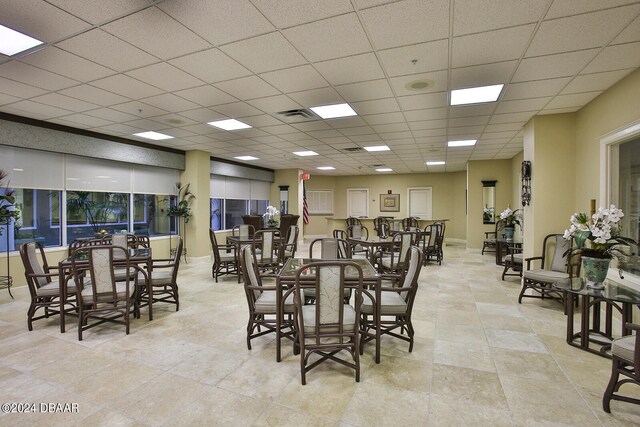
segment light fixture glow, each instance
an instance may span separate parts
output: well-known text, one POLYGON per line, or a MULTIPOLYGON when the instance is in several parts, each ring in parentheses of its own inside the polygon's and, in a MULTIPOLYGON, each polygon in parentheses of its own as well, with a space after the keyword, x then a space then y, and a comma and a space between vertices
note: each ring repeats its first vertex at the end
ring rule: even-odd
POLYGON ((21 172, 25 170, 21 168, 13 168, 13 171, 21 172))
POLYGON ((379 145, 381 146, 376 146, 362 147, 367 151, 371 152, 384 151, 390 151, 390 148, 386 145, 379 145))
POLYGON ((477 140, 459 140, 455 141, 448 141, 448 147, 453 147, 472 146, 476 144, 477 140))
POLYGON ((335 170, 335 167, 329 166, 320 166, 322 167, 317 167, 318 170, 335 170))
POLYGON ((427 160, 426 165, 430 166, 441 165, 445 165, 446 162, 444 161, 428 161, 427 160))
POLYGON ((147 131, 149 132, 144 132, 133 134, 135 136, 153 140, 160 140, 173 139, 174 137, 160 133, 152 131, 147 131))
POLYGON ((235 159, 246 161, 258 160, 259 158, 252 156, 236 156, 235 159))
POLYGON ((394 171, 390 168, 376 168, 376 171, 381 172, 389 172, 394 171))
POLYGON ((0 24, 0 53, 9 56, 11 56, 42 44, 43 42, 24 34, 4 26, 0 24))
POLYGON ((502 83, 497 85, 493 85, 480 87, 452 90, 451 93, 451 105, 458 105, 482 103, 489 102, 493 102, 497 100, 501 92, 504 85, 502 83))
POLYGON ((298 152, 293 152, 293 154, 300 156, 314 156, 319 154, 313 151, 300 151, 298 152))
POLYGON ((96 177, 96 178, 107 179, 112 178, 109 176, 103 175, 99 175, 97 176, 96 177))
POLYGON ((341 104, 327 105, 326 106, 310 107, 311 110, 322 118, 325 119, 354 116, 358 114, 346 103, 341 104))
POLYGON ((235 130, 251 128, 252 126, 234 119, 229 119, 223 120, 218 121, 208 122, 209 125, 228 131, 235 130))

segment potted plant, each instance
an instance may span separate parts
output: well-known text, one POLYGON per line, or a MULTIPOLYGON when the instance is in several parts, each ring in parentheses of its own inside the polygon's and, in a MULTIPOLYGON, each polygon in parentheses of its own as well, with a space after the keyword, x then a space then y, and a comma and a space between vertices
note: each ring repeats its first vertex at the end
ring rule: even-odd
MULTIPOLYGON (((175 183, 177 194, 175 197, 176 203, 171 203, 166 214, 171 218, 176 218, 179 220, 178 227, 178 234, 183 237, 183 252, 186 262, 186 255, 187 251, 186 246, 186 242, 184 228, 189 221, 192 215, 192 212, 190 206, 191 202, 195 199, 195 195, 189 190, 190 184, 188 183, 183 185, 179 182, 175 183)), ((168 236, 172 236, 170 232, 168 236)), ((171 248, 170 251, 174 251, 171 248)))
MULTIPOLYGON (((0 191, 0 225, 8 225, 11 220, 18 221, 20 217, 20 210, 17 210, 14 205, 15 201, 14 190, 6 187, 0 191)), ((3 170, 0 170, 0 185, 7 175, 3 170)), ((0 227, 0 235, 4 234, 3 233, 3 229, 4 228, 0 227)))
POLYGON ((522 214, 522 210, 518 209, 514 211, 508 207, 503 211, 501 212, 500 217, 504 224, 503 229, 504 235, 507 240, 513 239, 515 229, 515 225, 521 225, 522 214))
POLYGON ((624 212, 613 204, 607 209, 600 207, 597 212, 590 217, 585 212, 575 213, 570 217, 571 225, 564 233, 564 239, 573 238, 577 247, 571 250, 572 255, 579 254, 582 258, 582 266, 589 286, 596 289, 603 288, 602 283, 606 277, 611 259, 616 259, 620 264, 624 264, 628 257, 627 248, 637 244, 633 239, 622 236, 622 228, 619 222, 624 216, 624 212))
POLYGON ((267 227, 276 228, 277 228, 279 224, 278 219, 277 217, 280 213, 276 207, 269 205, 269 207, 268 205, 266 211, 263 215, 265 222, 267 227))

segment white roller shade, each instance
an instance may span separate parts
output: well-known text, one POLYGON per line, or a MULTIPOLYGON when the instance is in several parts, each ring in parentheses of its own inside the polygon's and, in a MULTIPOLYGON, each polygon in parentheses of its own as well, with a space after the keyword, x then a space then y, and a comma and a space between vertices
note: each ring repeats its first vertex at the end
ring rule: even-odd
POLYGON ((250 197, 250 180, 239 178, 230 177, 226 177, 225 192, 225 198, 230 199, 235 199, 248 200, 250 197))
POLYGON ((210 174, 210 198, 225 199, 225 177, 220 175, 210 174))
POLYGON ((66 156, 66 189, 71 190, 100 191, 117 192, 131 192, 132 187, 131 182, 131 167, 129 164, 117 162, 72 156, 66 156))
POLYGON ((137 165, 133 165, 133 192, 137 194, 174 194, 176 190, 175 185, 179 178, 179 172, 174 169, 137 165))
POLYGON ((251 190, 250 196, 251 200, 270 200, 270 182, 251 180, 250 183, 250 192, 251 190))
POLYGON ((63 155, 55 153, 4 146, 0 147, 0 169, 5 171, 8 175, 7 180, 3 183, 13 187, 19 188, 42 189, 49 189, 62 190, 64 187, 64 166, 63 155))

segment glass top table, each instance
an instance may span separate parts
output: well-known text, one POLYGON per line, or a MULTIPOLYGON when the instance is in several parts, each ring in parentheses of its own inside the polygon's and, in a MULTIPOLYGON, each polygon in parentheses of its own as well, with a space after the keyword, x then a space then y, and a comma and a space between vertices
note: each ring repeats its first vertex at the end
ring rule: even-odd
POLYGON ((553 287, 566 295, 565 299, 567 318, 567 334, 566 339, 568 344, 605 357, 610 357, 610 351, 611 343, 615 337, 613 333, 614 309, 621 314, 621 324, 620 329, 622 336, 629 335, 633 332, 624 325, 632 320, 632 310, 634 305, 640 306, 640 291, 618 282, 614 279, 609 278, 604 281, 604 289, 593 289, 588 287, 586 279, 582 278, 574 278, 569 281, 563 281, 555 283, 553 287), (577 298, 580 302, 581 313, 580 332, 574 332, 574 303, 577 298))
MULTIPOLYGON (((291 279, 295 280, 295 276, 300 268, 312 262, 332 261, 331 260, 300 258, 290 258, 284 265, 279 274, 281 280, 291 279)), ((348 261, 356 264, 363 270, 363 281, 370 279, 378 280, 378 273, 368 260, 364 259, 349 259, 340 261, 348 261)), ((349 267, 346 270, 346 275, 349 276, 349 267)), ((355 269, 351 266, 352 274, 355 273, 355 269)), ((309 274, 313 274, 313 272, 309 270, 309 274)))

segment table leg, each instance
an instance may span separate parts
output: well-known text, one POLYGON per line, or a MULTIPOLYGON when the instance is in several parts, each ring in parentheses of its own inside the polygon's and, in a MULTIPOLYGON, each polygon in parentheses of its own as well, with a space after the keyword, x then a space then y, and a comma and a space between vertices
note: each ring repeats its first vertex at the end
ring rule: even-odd
POLYGON ((589 320, 590 316, 589 311, 589 297, 585 295, 581 295, 582 302, 581 327, 580 346, 585 349, 589 349, 589 320))
POLYGON ((632 335, 632 330, 626 327, 626 324, 632 322, 632 312, 633 308, 631 303, 622 303, 622 336, 632 335))
POLYGON ((152 264, 151 259, 147 264, 147 276, 146 278, 148 299, 149 321, 153 320, 153 294, 152 271, 152 264))
POLYGON ((573 342, 574 329, 573 325, 574 315, 574 298, 578 298, 572 294, 568 294, 565 300, 565 308, 567 316, 567 333, 566 340, 568 344, 572 344, 573 342))
POLYGON ((281 282, 279 276, 276 279, 276 332, 275 330, 276 338, 276 361, 279 362, 281 361, 281 331, 282 319, 284 308, 282 305, 282 287, 281 282))
POLYGON ((66 293, 67 295, 67 289, 64 270, 59 264, 59 284, 60 306, 60 327, 61 333, 65 333, 65 307, 67 298, 66 293))
POLYGON ((605 325, 605 333, 607 337, 612 337, 612 310, 613 308, 612 303, 608 302, 606 304, 605 325))
POLYGON ((376 289, 375 292, 376 299, 375 303, 376 311, 375 319, 376 327, 375 326, 376 334, 376 346, 375 363, 378 364, 380 363, 380 351, 381 329, 381 282, 382 281, 378 280, 375 286, 376 289))

